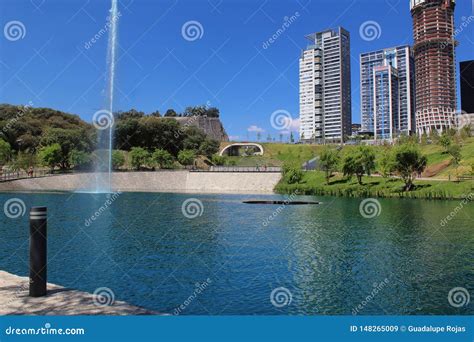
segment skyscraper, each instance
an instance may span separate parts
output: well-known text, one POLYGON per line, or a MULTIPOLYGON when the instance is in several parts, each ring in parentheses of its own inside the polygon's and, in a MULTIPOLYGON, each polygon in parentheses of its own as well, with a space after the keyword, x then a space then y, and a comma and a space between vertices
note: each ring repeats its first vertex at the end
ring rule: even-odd
POLYGON ((340 26, 339 28, 327 30, 305 36, 312 43, 303 51, 300 61, 300 137, 302 141, 319 143, 334 142, 343 142, 351 133, 351 82, 350 59, 350 33, 340 26))
POLYGON ((401 46, 360 54, 361 86, 361 103, 362 131, 373 132, 375 139, 394 139, 402 133, 409 135, 415 130, 414 89, 414 62, 412 50, 409 46, 401 46))
POLYGON ((456 42, 454 38, 454 18, 455 0, 411 0, 411 12, 413 20, 415 68, 416 76, 416 127, 419 134, 425 132, 429 133, 434 129, 442 131, 453 126, 455 122, 456 101, 455 60, 455 52, 456 42))
POLYGON ((470 113, 474 113, 474 60, 469 61, 465 61, 460 63, 460 73, 461 95, 461 108, 463 112, 470 113))

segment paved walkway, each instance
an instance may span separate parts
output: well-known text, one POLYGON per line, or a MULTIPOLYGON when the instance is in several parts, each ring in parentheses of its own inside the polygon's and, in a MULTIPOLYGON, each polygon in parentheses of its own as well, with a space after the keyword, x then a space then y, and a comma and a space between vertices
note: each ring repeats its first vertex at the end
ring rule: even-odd
POLYGON ((85 292, 66 288, 52 284, 48 284, 48 295, 44 297, 34 298, 28 296, 29 286, 29 278, 25 277, 20 277, 0 270, 0 315, 154 315, 158 313, 128 304, 120 301, 115 301, 112 305, 101 306, 94 304, 93 295, 85 292))

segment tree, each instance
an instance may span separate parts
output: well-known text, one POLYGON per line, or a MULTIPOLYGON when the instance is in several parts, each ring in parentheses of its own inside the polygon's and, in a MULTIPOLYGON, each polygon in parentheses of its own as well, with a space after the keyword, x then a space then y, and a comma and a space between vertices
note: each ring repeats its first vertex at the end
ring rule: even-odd
POLYGON ((72 150, 90 152, 95 143, 93 142, 91 137, 86 130, 78 129, 48 128, 43 134, 41 141, 41 146, 48 146, 57 144, 61 147, 60 158, 58 165, 61 169, 66 169, 70 167, 70 154, 72 150))
POLYGON ((423 131, 423 133, 420 138, 420 141, 421 145, 427 145, 428 141, 428 136, 425 131, 424 133, 423 131))
POLYGON ((11 154, 11 148, 10 144, 2 139, 0 139, 0 165, 5 165, 9 160, 10 162, 11 154))
POLYGON ((220 145, 218 141, 216 140, 206 138, 200 145, 199 149, 199 153, 202 155, 206 156, 209 158, 213 155, 219 151, 219 147, 220 145))
POLYGON ((227 162, 227 158, 224 156, 222 156, 215 154, 211 156, 211 162, 215 165, 220 166, 225 165, 227 162))
POLYGON ((188 166, 193 164, 196 156, 194 151, 192 150, 183 150, 178 153, 178 159, 179 163, 185 166, 188 166))
POLYGON ((471 137, 471 124, 466 124, 468 125, 463 126, 460 131, 460 135, 463 140, 467 139, 467 138, 471 137))
POLYGON ((157 111, 159 110, 155 111, 151 113, 150 112, 150 116, 155 117, 161 117, 161 115, 159 111, 157 111))
POLYGON ((90 165, 92 159, 89 153, 82 151, 80 151, 75 149, 70 152, 69 157, 69 164, 73 167, 77 169, 81 168, 85 168, 90 165))
POLYGON ((354 153, 356 154, 351 154, 347 155, 344 159, 343 166, 342 171, 343 169, 343 174, 350 179, 354 174, 358 177, 357 178, 359 184, 362 184, 362 178, 365 172, 364 167, 363 159, 361 153, 354 153))
POLYGON ((437 129, 433 129, 429 134, 430 139, 436 144, 438 143, 440 138, 439 133, 437 129))
POLYGON ((392 175, 392 174, 395 170, 395 157, 393 152, 390 148, 386 148, 382 153, 382 155, 378 163, 378 168, 381 175, 385 178, 386 178, 392 175))
POLYGON ((449 147, 452 143, 452 139, 450 135, 446 133, 445 133, 440 137, 439 142, 439 143, 444 149, 446 154, 447 152, 448 154, 449 147))
POLYGON ((398 147, 395 153, 395 170, 398 172, 405 183, 405 191, 409 191, 413 189, 414 180, 416 179, 417 175, 421 175, 425 168, 427 164, 427 160, 426 156, 422 155, 418 148, 412 145, 403 145, 398 147))
POLYGON ((149 160, 149 152, 144 149, 140 147, 133 147, 130 152, 131 162, 132 168, 136 170, 140 170, 142 166, 146 166, 148 164, 149 160))
POLYGON ((37 158, 35 154, 27 152, 21 152, 21 150, 13 160, 11 164, 11 169, 14 171, 24 170, 26 173, 30 168, 31 167, 35 167, 37 164, 37 158))
POLYGON ((329 184, 330 177, 332 176, 333 172, 335 172, 339 163, 340 158, 338 152, 335 150, 329 147, 324 147, 320 154, 320 168, 325 172, 325 176, 327 184, 329 184))
POLYGON ((63 156, 61 146, 57 143, 51 145, 42 147, 39 151, 38 155, 40 160, 42 164, 49 167, 53 171, 56 166, 60 165, 63 161, 63 156))
POLYGON ((288 184, 293 184, 300 183, 303 178, 303 172, 300 168, 293 166, 285 165, 283 168, 283 177, 288 184))
POLYGON ((169 109, 165 112, 164 117, 176 117, 178 116, 176 112, 174 111, 176 110, 170 109, 169 109))
POLYGON ((459 145, 455 144, 448 147, 448 153, 451 155, 453 163, 456 167, 458 166, 460 162, 462 157, 461 154, 461 148, 459 145))
POLYGON ((113 150, 112 153, 111 157, 112 159, 112 166, 114 170, 117 170, 121 168, 125 163, 125 157, 122 151, 118 150, 113 150))
POLYGON ((173 168, 174 163, 174 159, 172 155, 167 151, 163 149, 155 149, 155 150, 152 155, 152 159, 154 163, 158 168, 163 169, 169 169, 173 168))
POLYGON ((358 154, 364 169, 365 174, 370 177, 372 173, 375 169, 375 159, 376 157, 374 152, 372 148, 368 146, 360 146, 358 150, 358 154))

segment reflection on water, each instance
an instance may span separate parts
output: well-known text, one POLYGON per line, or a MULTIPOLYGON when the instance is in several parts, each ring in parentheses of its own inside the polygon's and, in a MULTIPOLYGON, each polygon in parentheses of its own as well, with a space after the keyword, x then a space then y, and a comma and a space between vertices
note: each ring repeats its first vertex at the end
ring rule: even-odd
MULTIPOLYGON (((91 292, 100 287, 110 287, 118 299, 163 312, 172 313, 183 304, 180 314, 361 314, 474 314, 473 303, 456 309, 448 303, 448 292, 455 287, 464 287, 473 294, 474 274, 472 262, 474 258, 473 205, 468 203, 445 227, 439 223, 458 205, 456 201, 436 202, 408 200, 380 200, 381 215, 372 219, 363 218, 359 211, 360 199, 301 197, 302 200, 320 200, 324 204, 313 206, 244 205, 241 200, 256 199, 282 199, 282 196, 206 195, 144 193, 123 193, 112 201, 103 194, 71 194, 15 194, 29 206, 46 205, 49 211, 49 280, 58 284, 91 292), (203 203, 203 214, 191 220, 182 214, 182 203, 193 196, 203 203), (270 296, 277 287, 288 290, 287 305, 276 305, 270 296)), ((0 218, 0 268, 16 274, 28 275, 28 224, 26 215, 19 219, 0 218)), ((0 194, 2 204, 14 194, 0 194)))

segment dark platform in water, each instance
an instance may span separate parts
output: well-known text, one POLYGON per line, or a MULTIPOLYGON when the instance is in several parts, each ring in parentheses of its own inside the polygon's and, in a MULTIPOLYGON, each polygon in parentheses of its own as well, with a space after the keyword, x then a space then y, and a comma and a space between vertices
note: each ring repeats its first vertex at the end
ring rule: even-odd
POLYGON ((248 204, 264 204, 283 205, 316 205, 321 204, 321 202, 309 201, 294 201, 274 200, 250 200, 246 201, 243 201, 243 203, 248 204))

